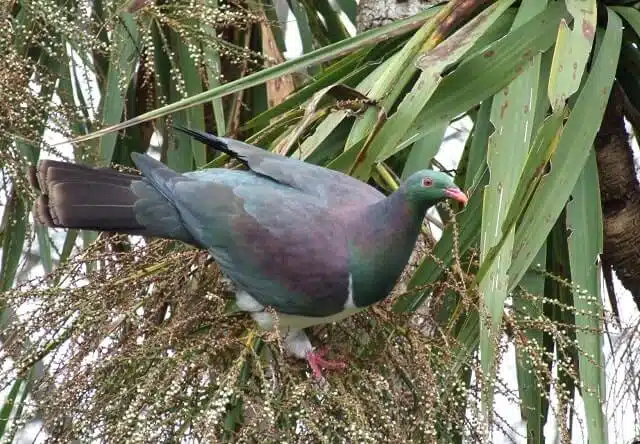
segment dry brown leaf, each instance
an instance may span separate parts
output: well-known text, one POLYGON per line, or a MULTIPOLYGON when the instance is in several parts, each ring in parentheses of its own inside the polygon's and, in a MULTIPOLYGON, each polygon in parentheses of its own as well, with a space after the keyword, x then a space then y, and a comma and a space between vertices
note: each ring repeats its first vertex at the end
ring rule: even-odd
MULTIPOLYGON (((279 64, 285 61, 284 57, 279 49, 269 22, 260 4, 257 12, 262 19, 260 23, 263 52, 268 62, 273 65, 279 64)), ((266 82, 267 92, 268 106, 273 107, 283 102, 295 89, 295 83, 292 75, 286 75, 266 82)))

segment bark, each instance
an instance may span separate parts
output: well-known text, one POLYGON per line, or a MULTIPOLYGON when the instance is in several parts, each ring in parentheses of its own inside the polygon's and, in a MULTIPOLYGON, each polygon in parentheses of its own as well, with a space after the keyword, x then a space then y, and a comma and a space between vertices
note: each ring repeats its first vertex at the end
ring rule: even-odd
POLYGON ((360 32, 387 24, 416 14, 430 6, 441 2, 441 0, 360 0, 358 7, 356 21, 356 30, 360 32))
POLYGON ((612 90, 601 126, 595 141, 600 184, 604 227, 604 239, 603 264, 611 266, 626 289, 630 291, 636 304, 640 309, 640 225, 640 186, 637 178, 632 149, 624 122, 625 94, 617 83, 612 90))

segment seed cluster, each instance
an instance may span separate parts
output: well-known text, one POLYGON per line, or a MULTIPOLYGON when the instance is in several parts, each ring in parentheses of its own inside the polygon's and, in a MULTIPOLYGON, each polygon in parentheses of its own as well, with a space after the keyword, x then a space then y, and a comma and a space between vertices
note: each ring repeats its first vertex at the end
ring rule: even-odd
MULTIPOLYGON (((461 344, 424 311, 408 316, 391 312, 392 300, 338 324, 315 329, 312 341, 331 344, 333 352, 350 360, 348 370, 328 374, 325 383, 311 381, 306 363, 283 356, 277 335, 258 332, 247 316, 229 309, 231 294, 216 265, 208 262, 206 254, 166 241, 129 245, 126 237, 105 235, 81 255, 60 266, 51 277, 28 282, 6 295, 11 306, 30 307, 8 333, 12 338, 31 338, 31 343, 9 342, 5 352, 14 364, 0 372, 0 389, 8 386, 18 375, 26 375, 35 361, 45 362, 46 374, 33 388, 33 402, 28 405, 27 414, 44 413, 46 431, 53 441, 67 442, 71 439, 140 442, 174 441, 213 442, 231 438, 238 442, 398 442, 448 442, 458 435, 475 442, 490 441, 491 431, 483 430, 480 403, 485 388, 477 355, 461 361, 456 357, 461 344), (416 316, 437 326, 426 331, 416 316)), ((543 400, 548 386, 552 386, 558 402, 548 407, 560 418, 568 414, 573 388, 579 385, 575 356, 581 353, 569 328, 529 309, 526 315, 510 308, 505 315, 506 333, 495 344, 501 358, 512 343, 543 400), (557 349, 548 351, 539 337, 549 335, 557 349)), ((435 291, 446 282, 448 292, 458 292, 463 305, 478 299, 461 293, 471 287, 461 285, 459 271, 445 270, 454 277, 425 290, 435 291)), ((498 377, 493 386, 496 393, 516 406, 522 397, 498 377)), ((492 430, 514 435, 515 431, 506 419, 494 414, 492 430)), ((532 307, 542 307, 545 301, 541 296, 521 291, 516 295, 532 307)), ((465 305, 461 313, 478 307, 465 305)))
MULTIPOLYGON (((100 128, 108 106, 117 106, 114 100, 117 96, 124 101, 125 119, 131 110, 142 107, 126 103, 132 98, 145 103, 144 108, 158 107, 200 92, 201 86, 224 81, 220 65, 239 66, 243 75, 272 61, 234 37, 236 32, 249 34, 265 18, 250 11, 243 2, 225 1, 216 6, 206 0, 193 0, 163 3, 147 2, 135 11, 133 25, 123 22, 121 1, 105 0, 100 11, 95 10, 93 1, 81 0, 62 7, 58 0, 37 0, 19 3, 15 15, 1 13, 0 20, 0 104, 0 162, 6 186, 8 180, 15 181, 21 195, 29 192, 21 178, 28 163, 35 161, 29 150, 43 150, 61 154, 47 144, 55 133, 66 139, 100 128), (124 58, 125 47, 133 47, 133 51, 124 58), (166 78, 156 74, 167 72, 166 78), (111 88, 114 79, 117 91, 111 88)), ((95 145, 76 146, 75 155, 79 161, 98 158, 95 145)))

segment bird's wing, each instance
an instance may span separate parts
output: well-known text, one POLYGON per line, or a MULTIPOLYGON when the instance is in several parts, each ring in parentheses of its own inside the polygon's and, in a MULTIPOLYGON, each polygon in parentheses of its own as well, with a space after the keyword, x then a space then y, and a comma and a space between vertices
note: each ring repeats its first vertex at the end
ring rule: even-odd
POLYGON ((341 312, 347 299, 349 285, 348 248, 344 223, 318 199, 250 172, 218 169, 196 174, 166 176, 162 171, 169 171, 160 163, 146 156, 142 160, 136 157, 136 162, 146 176, 177 208, 184 225, 197 242, 210 251, 224 272, 242 289, 246 291, 262 305, 271 306, 279 312, 307 316, 326 316, 341 312))
POLYGON ((254 172, 315 196, 332 207, 356 204, 360 205, 373 203, 385 197, 382 193, 365 183, 342 173, 271 152, 237 140, 215 136, 211 134, 186 128, 176 127, 177 129, 190 135, 201 142, 221 151, 242 162, 254 172))

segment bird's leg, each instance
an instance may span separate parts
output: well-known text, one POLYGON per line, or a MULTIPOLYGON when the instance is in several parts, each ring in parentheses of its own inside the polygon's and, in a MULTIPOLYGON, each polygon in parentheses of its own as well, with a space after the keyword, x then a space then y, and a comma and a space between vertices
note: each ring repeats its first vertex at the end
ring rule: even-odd
POLYGON ((312 371, 315 378, 322 379, 322 369, 342 369, 346 368, 347 364, 343 362, 326 360, 324 357, 328 350, 325 348, 318 350, 314 350, 312 345, 309 339, 303 330, 299 329, 290 329, 284 335, 284 345, 287 352, 292 355, 300 359, 306 359, 312 371))
POLYGON ((322 379, 322 369, 343 369, 347 367, 347 363, 340 361, 334 361, 323 359, 328 350, 327 348, 324 348, 316 351, 313 350, 306 353, 306 358, 312 370, 314 377, 318 379, 322 379))

